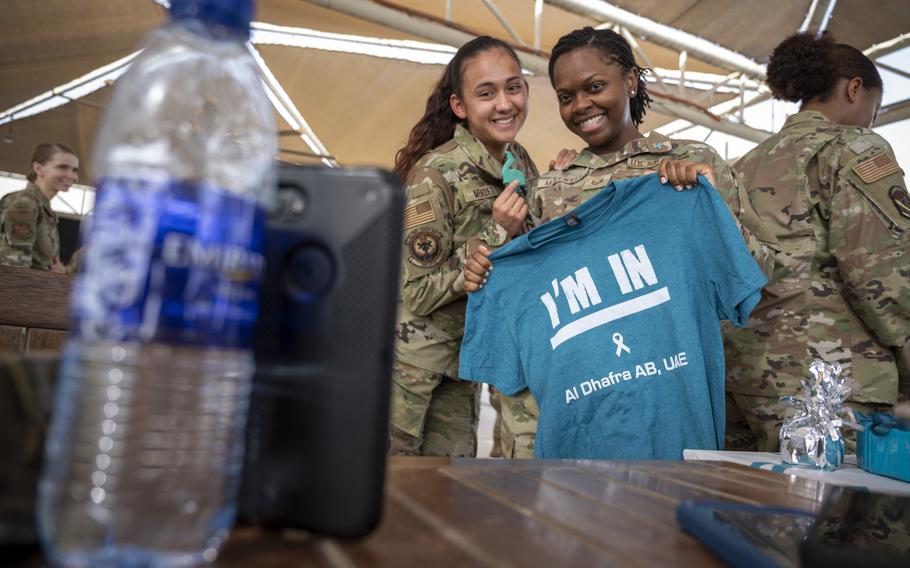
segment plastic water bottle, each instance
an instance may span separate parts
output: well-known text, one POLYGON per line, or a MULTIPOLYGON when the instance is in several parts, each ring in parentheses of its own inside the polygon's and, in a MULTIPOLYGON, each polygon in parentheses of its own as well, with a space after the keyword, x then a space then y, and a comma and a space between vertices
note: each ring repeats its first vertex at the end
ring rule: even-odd
POLYGON ((182 566, 213 560, 233 523, 242 462, 243 436, 253 369, 251 342, 263 264, 264 213, 274 196, 275 125, 271 108, 246 44, 254 0, 171 0, 169 24, 150 34, 130 70, 117 83, 99 131, 94 154, 98 193, 93 215, 83 233, 85 249, 83 270, 74 283, 72 338, 64 350, 58 392, 39 492, 39 527, 43 546, 55 564, 70 566, 182 566))

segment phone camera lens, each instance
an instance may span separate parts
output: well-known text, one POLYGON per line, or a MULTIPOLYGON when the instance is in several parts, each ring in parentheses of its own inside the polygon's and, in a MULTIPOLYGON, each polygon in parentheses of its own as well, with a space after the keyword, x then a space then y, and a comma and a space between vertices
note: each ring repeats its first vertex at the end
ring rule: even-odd
POLYGON ((324 294, 329 290, 333 282, 335 274, 335 264, 333 254, 323 246, 311 243, 302 245, 291 254, 287 264, 285 272, 287 285, 292 295, 303 301, 312 301, 324 294))

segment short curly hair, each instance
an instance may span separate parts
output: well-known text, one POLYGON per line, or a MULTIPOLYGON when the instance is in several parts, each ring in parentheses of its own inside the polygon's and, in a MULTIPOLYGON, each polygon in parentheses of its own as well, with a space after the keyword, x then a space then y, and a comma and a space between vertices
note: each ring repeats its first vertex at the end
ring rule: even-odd
POLYGON ((833 37, 827 33, 817 36, 813 33, 797 33, 782 41, 771 54, 767 71, 767 82, 775 98, 795 102, 816 99, 824 101, 829 98, 838 79, 860 77, 867 88, 883 88, 883 81, 874 63, 859 50, 849 45, 836 43, 833 37))

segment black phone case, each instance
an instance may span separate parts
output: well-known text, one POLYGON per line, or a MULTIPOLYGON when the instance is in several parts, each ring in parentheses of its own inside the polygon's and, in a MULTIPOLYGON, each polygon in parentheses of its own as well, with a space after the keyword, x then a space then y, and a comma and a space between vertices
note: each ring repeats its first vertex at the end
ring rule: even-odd
POLYGON ((333 536, 356 537, 367 534, 380 522, 387 447, 392 354, 400 261, 400 245, 404 192, 397 178, 376 168, 351 170, 282 165, 279 176, 279 209, 268 221, 266 241, 266 270, 255 342, 256 374, 253 382, 239 510, 241 521, 262 526, 296 528, 333 536))

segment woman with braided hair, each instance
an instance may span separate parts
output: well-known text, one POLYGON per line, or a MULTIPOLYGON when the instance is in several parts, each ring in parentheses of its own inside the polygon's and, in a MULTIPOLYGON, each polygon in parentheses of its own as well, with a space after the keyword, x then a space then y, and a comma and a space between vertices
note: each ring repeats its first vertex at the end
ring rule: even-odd
MULTIPOLYGON (((638 65, 628 42, 613 30, 584 27, 561 37, 552 51, 549 64, 549 77, 557 95, 560 113, 566 127, 584 141, 586 147, 565 170, 549 172, 531 185, 528 192, 529 213, 533 227, 564 215, 599 192, 613 180, 620 180, 658 172, 662 183, 670 184, 679 190, 696 186, 698 174, 706 175, 740 223, 740 229, 749 251, 767 275, 773 265, 774 240, 767 235, 743 192, 739 190, 729 166, 710 146, 702 142, 670 139, 656 132, 644 137, 638 129, 651 102, 644 77, 650 71, 638 65)), ((527 390, 517 397, 526 401, 524 408, 503 408, 503 420, 526 425, 526 434, 523 439, 527 458, 532 456, 537 407, 527 390), (525 412, 523 416, 510 416, 509 411, 525 412)), ((488 251, 482 247, 467 263, 465 271, 465 288, 469 293, 480 289, 489 277, 492 265, 487 257, 488 251)))
MULTIPOLYGON (((656 132, 645 137, 638 129, 652 101, 644 77, 651 71, 638 65, 627 41, 613 30, 584 27, 561 37, 552 51, 549 66, 549 75, 557 96, 561 116, 566 127, 587 144, 570 166, 560 171, 551 171, 532 184, 528 192, 529 215, 534 226, 563 215, 595 194, 612 180, 618 180, 658 172, 662 181, 680 190, 694 186, 698 174, 705 175, 724 199, 740 223, 747 246, 766 274, 770 274, 776 242, 758 218, 744 192, 739 190, 730 168, 711 146, 702 142, 670 139, 656 132)), ((467 264, 465 287, 470 292, 480 288, 489 265, 482 251, 467 264)))

